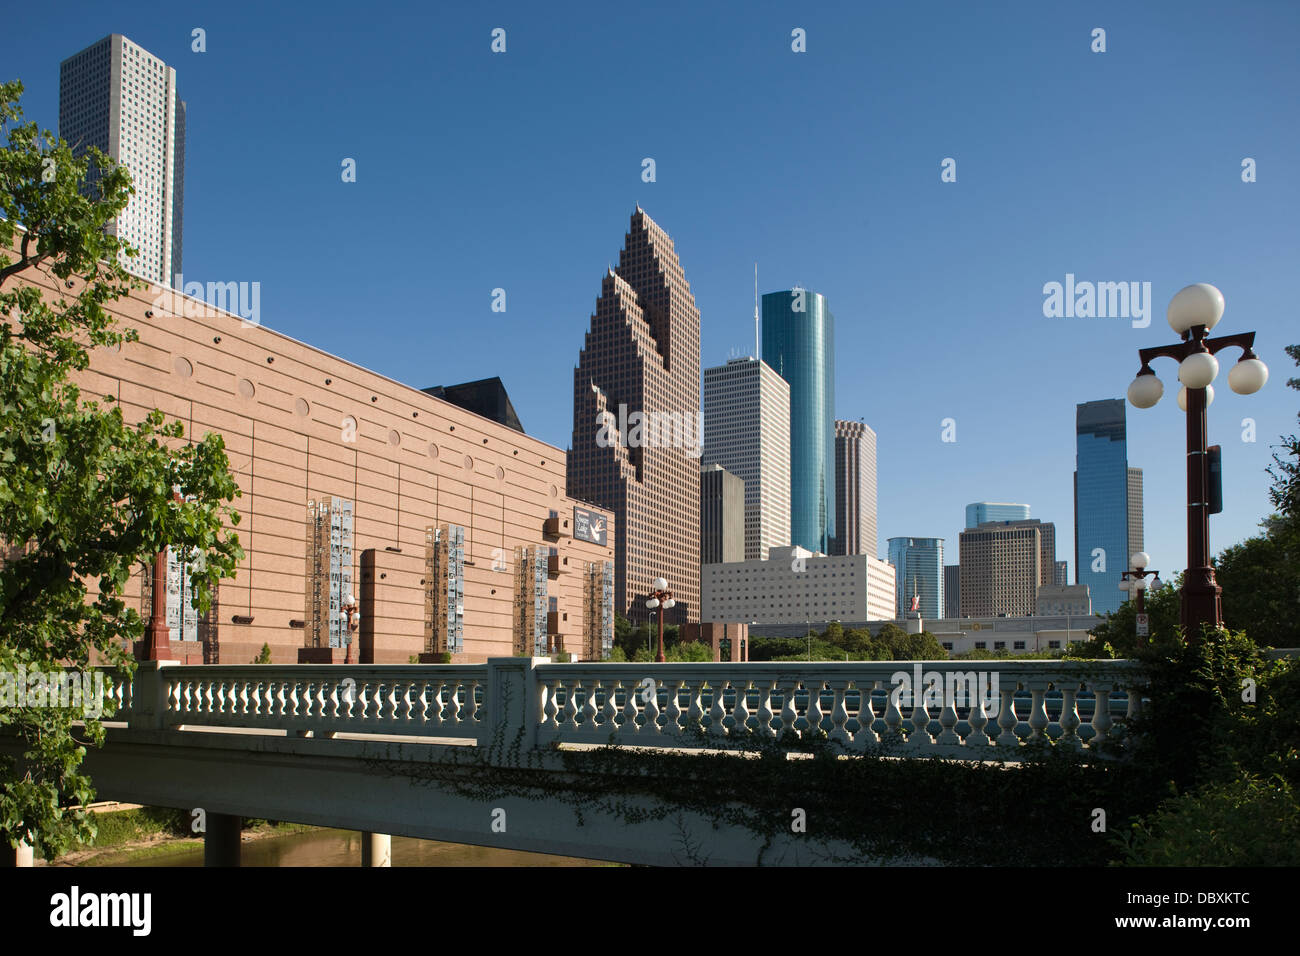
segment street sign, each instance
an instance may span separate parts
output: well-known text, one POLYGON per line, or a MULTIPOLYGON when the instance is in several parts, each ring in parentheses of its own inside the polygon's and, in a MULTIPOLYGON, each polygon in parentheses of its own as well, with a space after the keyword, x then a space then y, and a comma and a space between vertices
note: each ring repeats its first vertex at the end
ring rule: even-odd
POLYGON ((1144 637, 1149 636, 1149 615, 1144 613, 1136 615, 1136 631, 1138 636, 1144 637))

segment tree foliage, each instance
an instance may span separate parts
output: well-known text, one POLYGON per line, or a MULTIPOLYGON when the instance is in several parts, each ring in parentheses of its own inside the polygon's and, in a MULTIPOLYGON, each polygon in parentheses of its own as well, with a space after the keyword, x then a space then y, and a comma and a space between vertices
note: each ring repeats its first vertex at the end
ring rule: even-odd
MULTIPOLYGON (((21 119, 21 83, 0 84, 0 131, 7 139, 0 153, 0 486, 0 539, 9 553, 0 571, 0 672, 48 672, 106 661, 131 670, 127 649, 144 632, 141 616, 122 599, 129 576, 168 544, 186 552, 194 563, 198 607, 206 611, 217 580, 231 575, 244 553, 224 523, 239 521, 228 505, 239 494, 219 435, 185 443, 183 426, 154 410, 139 424, 128 424, 112 396, 87 401, 69 375, 89 367, 92 351, 137 340, 133 331, 119 329, 104 306, 142 284, 120 266, 119 253, 135 254, 108 229, 134 193, 128 173, 93 147, 80 159, 65 142, 21 119)), ((25 706, 0 707, 0 727, 23 743, 22 758, 0 760, 0 838, 12 845, 25 839, 48 858, 93 835, 93 822, 79 809, 94 797, 90 779, 79 770, 86 746, 103 742, 103 726, 82 708, 25 706)))

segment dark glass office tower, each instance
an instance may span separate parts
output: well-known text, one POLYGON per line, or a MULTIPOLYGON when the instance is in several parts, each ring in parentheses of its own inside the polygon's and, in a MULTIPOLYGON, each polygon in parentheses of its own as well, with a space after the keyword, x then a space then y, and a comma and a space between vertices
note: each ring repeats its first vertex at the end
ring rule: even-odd
POLYGON ((823 295, 799 288, 766 294, 762 298, 762 359, 790 385, 791 544, 830 555, 836 532, 834 389, 834 319, 823 295))
POLYGON ((1127 457, 1125 404, 1121 398, 1078 404, 1076 412, 1077 456, 1075 479, 1075 583, 1089 585, 1093 611, 1104 613, 1117 610, 1128 596, 1118 588, 1122 571, 1128 568, 1131 546, 1140 549, 1143 536, 1141 524, 1141 470, 1129 468, 1127 457))

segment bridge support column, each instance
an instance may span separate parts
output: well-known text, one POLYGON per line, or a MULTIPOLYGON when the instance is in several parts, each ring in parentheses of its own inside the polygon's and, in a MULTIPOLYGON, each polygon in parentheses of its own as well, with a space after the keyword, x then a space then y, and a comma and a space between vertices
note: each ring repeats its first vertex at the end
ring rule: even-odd
POLYGON ((362 867, 391 867, 391 836, 387 834, 374 833, 362 831, 361 860, 362 867))
POLYGON ((24 841, 20 841, 17 847, 10 847, 7 842, 0 843, 0 868, 25 867, 34 867, 34 857, 33 848, 24 841))
POLYGON ((233 815, 208 813, 206 819, 206 829, 204 839, 204 867, 240 867, 241 851, 241 818, 233 815))

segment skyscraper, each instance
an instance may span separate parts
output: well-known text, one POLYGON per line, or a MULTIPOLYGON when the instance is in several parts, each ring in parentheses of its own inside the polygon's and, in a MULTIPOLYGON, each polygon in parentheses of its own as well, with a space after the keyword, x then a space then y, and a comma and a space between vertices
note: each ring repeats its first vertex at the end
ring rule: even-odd
POLYGON ((790 438, 789 385, 763 361, 749 357, 731 359, 724 365, 703 371, 703 399, 704 439, 703 464, 717 463, 744 481, 745 500, 744 560, 766 560, 771 547, 785 547, 790 545, 790 438))
POLYGON ((175 70, 119 33, 109 35, 60 63, 59 134, 80 157, 92 144, 130 172, 135 193, 112 228, 118 238, 139 251, 135 259, 122 255, 121 262, 127 270, 155 283, 170 287, 181 270, 186 104, 178 97, 175 70))
POLYGON ((790 384, 791 544, 829 555, 836 533, 834 457, 834 319, 823 295, 800 288, 767 294, 762 296, 762 359, 790 384))
POLYGON ((960 605, 960 565, 944 565, 944 618, 956 618, 961 616, 960 605))
POLYGON ((838 555, 865 554, 876 557, 878 553, 877 520, 877 493, 876 432, 861 422, 835 420, 834 424, 835 434, 835 455, 836 533, 833 552, 838 555))
POLYGON ((900 619, 916 604, 922 618, 934 619, 943 617, 944 603, 943 538, 921 538, 896 537, 888 539, 889 562, 896 569, 897 615, 900 619))
POLYGON ((1075 476, 1075 583, 1089 585, 1094 610, 1104 613, 1116 610, 1127 597, 1118 589, 1122 571, 1128 568, 1132 548, 1142 541, 1141 490, 1141 472, 1129 468, 1127 458, 1125 402, 1121 398, 1080 403, 1076 410, 1077 457, 1075 476))
POLYGON ((987 522, 1023 520, 1030 519, 1030 506, 1026 504, 1021 504, 994 502, 975 502, 967 505, 965 509, 965 527, 969 529, 987 522))
POLYGON ((567 461, 568 494, 614 511, 620 531, 615 545, 615 602, 631 621, 648 620, 644 602, 655 577, 666 577, 677 604, 664 618, 676 622, 699 621, 700 549, 700 316, 671 239, 638 205, 633 215, 617 267, 607 270, 574 375, 574 419, 571 451, 567 461))
POLYGON ((1055 531, 1053 523, 1031 519, 1027 520, 985 522, 972 529, 962 530, 960 537, 960 612, 962 617, 1019 616, 1035 614, 1037 588, 1052 585, 1054 568, 1055 531))
POLYGON ((716 463, 702 466, 701 474, 701 564, 745 561, 745 482, 716 463))

